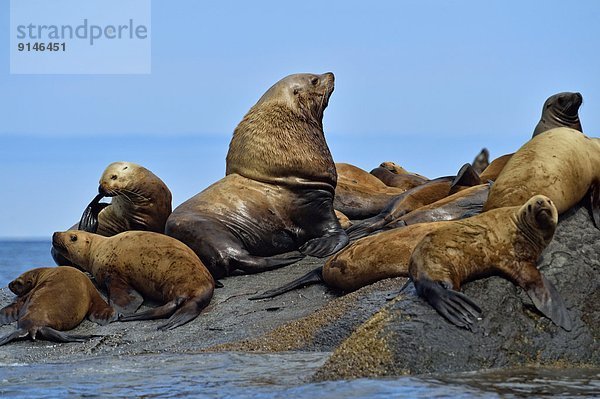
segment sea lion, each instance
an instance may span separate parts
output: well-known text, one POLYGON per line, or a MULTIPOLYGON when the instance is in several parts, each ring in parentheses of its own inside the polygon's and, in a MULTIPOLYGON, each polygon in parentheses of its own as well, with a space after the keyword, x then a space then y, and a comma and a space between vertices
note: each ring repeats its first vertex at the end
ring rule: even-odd
POLYGON ((353 224, 351 220, 344 214, 338 210, 334 210, 335 214, 341 226, 344 230, 348 229, 353 224))
POLYGON ((378 166, 387 169, 393 173, 398 174, 408 174, 419 177, 425 180, 430 180, 430 179, 422 175, 412 172, 410 172, 405 169, 401 166, 391 161, 386 161, 382 163, 378 166))
POLYGON ((352 219, 363 219, 377 214, 395 197, 406 191, 405 189, 387 186, 375 176, 353 165, 342 163, 336 163, 336 169, 338 173, 338 179, 335 193, 334 204, 334 208, 342 212, 352 219))
POLYGON ((497 209, 466 219, 447 222, 423 238, 413 251, 409 263, 409 272, 418 294, 434 307, 446 319, 457 326, 470 329, 475 319, 481 315, 481 309, 466 296, 458 291, 462 283, 478 277, 490 275, 501 275, 525 290, 538 310, 567 331, 571 331, 571 322, 564 302, 554 287, 535 266, 543 249, 551 242, 558 220, 557 209, 550 199, 542 195, 535 195, 522 205, 497 209))
POLYGON ((506 154, 495 159, 481 172, 480 176, 481 182, 495 181, 506 164, 510 159, 514 153, 509 153, 511 154, 506 154))
MULTIPOLYGON (((111 236, 125 231, 136 230, 164 233, 166 221, 172 210, 172 195, 165 183, 148 169, 131 162, 116 162, 109 165, 104 171, 99 181, 98 194, 91 202, 86 209, 79 224, 74 226, 70 230, 81 230, 99 234, 105 236, 111 236), (106 204, 99 201, 105 197, 111 197, 111 204, 106 204)), ((52 254, 57 264, 64 265, 68 263, 53 250, 52 254)))
POLYGON ((413 224, 460 219, 473 216, 482 212, 484 204, 487 200, 491 186, 492 184, 488 183, 467 188, 433 203, 419 208, 406 214, 398 219, 384 226, 381 230, 387 230, 413 224))
POLYGON ((489 197, 484 207, 484 212, 497 208, 521 205, 533 195, 540 194, 547 196, 554 202, 560 215, 579 202, 589 193, 592 213, 595 225, 600 228, 600 139, 592 139, 580 132, 569 128, 556 128, 534 137, 520 148, 509 160, 490 191, 489 197))
POLYGON ((163 234, 141 231, 130 231, 107 237, 82 231, 54 232, 53 239, 53 247, 62 255, 93 275, 98 284, 107 289, 110 304, 121 314, 120 321, 157 319, 170 317, 159 329, 174 329, 194 319, 211 300, 215 285, 213 278, 193 251, 184 244, 163 234), (134 313, 141 305, 144 299, 160 302, 160 306, 145 312, 134 313))
POLYGON ((375 216, 355 224, 348 229, 348 234, 351 239, 355 239, 360 238, 379 230, 388 224, 393 222, 408 213, 423 206, 428 205, 470 186, 479 185, 480 181, 479 177, 473 169, 470 164, 465 164, 460 170, 457 176, 448 176, 435 179, 409 190, 393 199, 380 213, 375 216))
POLYGON ((93 337, 89 336, 67 334, 61 331, 74 329, 87 317, 92 321, 102 325, 114 320, 116 316, 114 309, 108 305, 98 292, 88 277, 80 271, 72 267, 67 266, 38 268, 25 272, 9 284, 9 289, 18 296, 15 302, 0 310, 0 324, 6 324, 16 321, 18 330, 0 339, 0 345, 28 336, 33 340, 40 336, 58 342, 81 342, 93 337))
POLYGON ((472 164, 473 169, 479 174, 481 174, 489 165, 489 151, 485 148, 483 148, 480 153, 476 156, 472 164))
POLYGON ((334 74, 326 73, 321 75, 307 74, 290 75, 272 86, 250 110, 236 128, 227 155, 227 176, 176 208, 167 221, 166 233, 191 247, 216 278, 226 276, 238 269, 248 273, 255 273, 294 263, 306 255, 326 257, 344 247, 350 241, 334 214, 333 201, 337 178, 336 169, 324 136, 322 122, 323 114, 334 88, 334 74))
POLYGON ((541 118, 533 132, 533 137, 552 129, 559 127, 566 127, 583 132, 578 113, 580 107, 583 101, 582 95, 577 92, 564 92, 550 96, 545 102, 543 106, 541 118))
POLYGON ((423 184, 427 182, 428 180, 410 173, 398 174, 393 172, 386 168, 380 166, 370 171, 372 172, 369 173, 376 177, 387 186, 391 187, 395 187, 401 189, 405 191, 423 184))
POLYGON ((281 287, 270 290, 250 298, 251 300, 271 298, 301 287, 319 283, 324 283, 329 287, 349 292, 383 279, 395 277, 408 277, 408 263, 413 250, 423 237, 447 222, 434 222, 417 224, 398 229, 382 232, 357 240, 330 258, 323 267, 316 268, 305 275, 281 287))

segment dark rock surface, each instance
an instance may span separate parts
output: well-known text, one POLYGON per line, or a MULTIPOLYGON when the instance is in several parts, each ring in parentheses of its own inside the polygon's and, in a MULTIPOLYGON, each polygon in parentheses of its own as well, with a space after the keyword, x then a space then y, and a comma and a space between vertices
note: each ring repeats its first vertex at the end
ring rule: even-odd
MULTIPOLYGON (((323 260, 311 258, 285 268, 256 275, 236 276, 222 280, 225 287, 216 290, 211 304, 196 320, 173 331, 162 332, 155 329, 162 321, 118 322, 103 327, 85 320, 73 333, 103 335, 85 343, 57 344, 46 341, 20 341, 0 347, 0 362, 24 362, 73 361, 92 356, 115 356, 167 352, 184 353, 204 351, 259 351, 263 352, 298 351, 335 352, 314 377, 319 380, 387 375, 415 374, 543 364, 568 367, 600 365, 598 341, 600 337, 600 278, 600 231, 594 228, 586 208, 578 207, 562 217, 555 238, 543 255, 539 267, 555 285, 565 300, 574 324, 572 332, 561 330, 536 311, 526 294, 503 278, 493 277, 466 284, 463 291, 482 307, 485 315, 472 333, 449 324, 416 295, 410 283, 400 296, 395 295, 406 280, 401 278, 384 280, 344 296, 320 284, 294 291, 269 300, 249 301, 248 297, 288 282, 323 264, 323 260)), ((6 306, 14 298, 6 288, 0 291, 0 305, 6 306)), ((15 329, 14 325, 0 326, 0 335, 8 334, 15 329)))

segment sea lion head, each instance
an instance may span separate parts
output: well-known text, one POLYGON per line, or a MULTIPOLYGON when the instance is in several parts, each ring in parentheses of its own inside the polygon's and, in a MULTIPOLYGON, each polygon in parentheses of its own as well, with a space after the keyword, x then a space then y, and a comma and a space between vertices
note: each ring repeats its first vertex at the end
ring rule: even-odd
POLYGON ((322 119, 324 111, 328 104, 329 99, 334 89, 334 73, 328 72, 320 75, 305 73, 289 75, 276 83, 269 89, 265 93, 259 100, 254 107, 262 107, 263 105, 276 103, 285 106, 294 111, 298 115, 306 118, 320 120, 322 119))
POLYGON ((528 200, 519 210, 518 217, 521 223, 521 228, 527 233, 541 237, 546 245, 552 239, 558 222, 558 212, 553 202, 547 197, 543 195, 535 195, 528 200))
POLYGON ((541 119, 535 129, 533 137, 548 130, 558 127, 567 127, 582 131, 582 129, 578 113, 579 109, 583 102, 583 98, 581 94, 577 92, 563 92, 551 96, 546 100, 543 106, 541 119))
POLYGON ((76 265, 82 267, 88 263, 91 245, 93 238, 95 234, 77 230, 70 230, 65 232, 56 232, 53 234, 52 243, 54 249, 61 255, 76 265))
POLYGON ((391 161, 387 161, 380 164, 380 167, 384 168, 396 174, 407 174, 408 172, 399 165, 391 161))
POLYGON ((107 167, 100 178, 99 185, 99 193, 111 197, 122 194, 126 197, 141 195, 136 187, 137 185, 139 188, 139 181, 143 178, 139 175, 143 174, 146 169, 139 165, 129 162, 114 162, 107 167))
POLYGON ((8 287, 15 295, 20 296, 27 294, 30 290, 31 291, 37 284, 42 273, 50 268, 37 268, 28 271, 22 274, 16 279, 9 283, 8 287))

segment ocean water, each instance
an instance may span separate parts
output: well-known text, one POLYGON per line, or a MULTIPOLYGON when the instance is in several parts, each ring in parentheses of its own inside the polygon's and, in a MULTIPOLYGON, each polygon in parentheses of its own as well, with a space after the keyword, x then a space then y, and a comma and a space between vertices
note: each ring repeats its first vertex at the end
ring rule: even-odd
MULTIPOLYGON (((415 398, 429 399, 436 398, 587 398, 600 397, 600 368, 586 369, 538 369, 528 368, 419 376, 310 383, 303 376, 311 375, 327 360, 328 353, 295 353, 276 354, 216 353, 188 354, 148 354, 132 356, 106 356, 68 362, 28 363, 0 362, 0 398, 60 398, 71 397, 108 398, 182 398, 186 397, 217 398, 415 398)), ((0 286, 4 287, 22 272, 32 268, 52 265, 49 241, 0 241, 0 286)))

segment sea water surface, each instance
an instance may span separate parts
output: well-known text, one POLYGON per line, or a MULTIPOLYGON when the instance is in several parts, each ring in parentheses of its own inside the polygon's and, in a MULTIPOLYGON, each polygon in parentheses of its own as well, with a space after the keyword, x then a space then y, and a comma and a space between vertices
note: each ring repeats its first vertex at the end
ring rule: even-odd
MULTIPOLYGON (((526 368, 506 370, 495 370, 464 373, 312 383, 305 381, 303 376, 311 375, 327 360, 328 353, 301 353, 274 354, 218 353, 186 354, 148 354, 132 356, 103 356, 69 362, 27 363, 5 362, 0 365, 0 398, 54 398, 77 397, 104 398, 173 398, 196 397, 219 398, 426 398, 522 398, 528 397, 577 398, 600 397, 600 368, 584 369, 568 369, 526 368)), ((22 272, 32 268, 53 265, 50 253, 50 241, 0 241, 0 286, 4 287, 22 272)))

